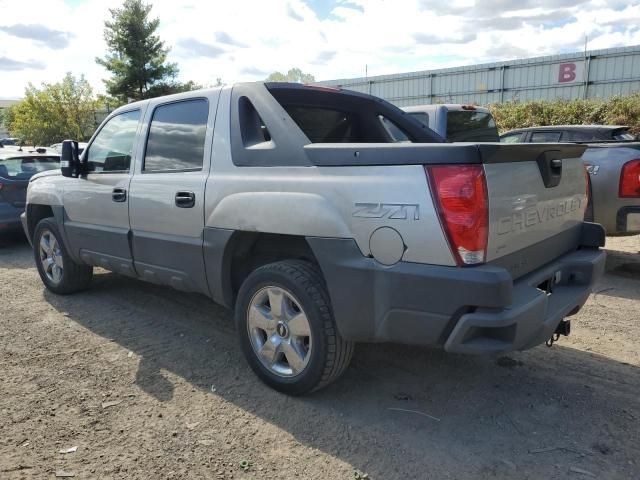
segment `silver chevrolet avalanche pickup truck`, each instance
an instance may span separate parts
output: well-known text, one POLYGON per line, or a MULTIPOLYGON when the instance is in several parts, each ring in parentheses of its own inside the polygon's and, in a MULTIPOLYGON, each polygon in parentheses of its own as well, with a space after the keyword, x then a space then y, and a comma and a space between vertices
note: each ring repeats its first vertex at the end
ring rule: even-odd
POLYGON ((585 147, 574 145, 523 145, 447 143, 419 121, 381 99, 359 93, 292 84, 252 83, 157 98, 128 104, 109 115, 79 157, 71 141, 64 142, 60 171, 38 174, 30 181, 23 226, 33 246, 36 265, 46 288, 61 295, 89 288, 93 266, 182 290, 201 293, 234 310, 241 348, 254 372, 271 387, 290 394, 302 394, 321 388, 340 376, 350 362, 355 342, 394 342, 440 347, 451 353, 494 354, 530 348, 569 331, 567 317, 578 312, 604 268, 604 232, 600 225, 582 222, 587 201, 584 170, 580 158, 585 147), (388 124, 404 132, 406 140, 394 143, 388 124))

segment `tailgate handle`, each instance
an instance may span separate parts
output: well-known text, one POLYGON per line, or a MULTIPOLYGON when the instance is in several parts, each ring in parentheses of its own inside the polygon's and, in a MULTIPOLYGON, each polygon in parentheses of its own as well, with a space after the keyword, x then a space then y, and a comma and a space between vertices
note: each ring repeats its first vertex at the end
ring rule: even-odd
POLYGON ((563 163, 560 150, 548 150, 540 154, 537 159, 537 164, 539 168, 545 187, 548 188, 556 187, 560 182, 562 174, 562 167, 563 163))

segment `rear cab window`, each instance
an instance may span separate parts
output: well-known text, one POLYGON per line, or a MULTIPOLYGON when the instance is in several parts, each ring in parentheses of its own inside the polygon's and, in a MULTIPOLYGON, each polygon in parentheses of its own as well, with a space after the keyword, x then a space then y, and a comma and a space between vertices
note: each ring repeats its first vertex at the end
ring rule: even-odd
POLYGON ((521 141, 522 133, 513 133, 515 134, 510 134, 504 135, 500 138, 500 142, 503 143, 520 143, 521 141))
POLYGON ((419 120, 412 118, 397 108, 388 103, 376 100, 366 95, 329 88, 309 86, 294 87, 287 85, 278 86, 268 85, 269 92, 283 108, 308 139, 310 143, 359 143, 436 142, 440 139, 431 131, 423 127, 419 120))
POLYGON ((545 131, 541 132, 535 132, 531 133, 529 143, 556 143, 560 141, 561 133, 563 132, 557 131, 545 131))
POLYGON ((60 168, 60 161, 59 157, 53 156, 49 157, 45 156, 39 157, 24 157, 4 159, 0 159, 0 177, 8 179, 28 179, 37 173, 60 168))
POLYGON ((632 141, 636 139, 634 135, 630 133, 628 128, 624 128, 620 129, 616 129, 611 131, 611 139, 617 141, 632 141))
POLYGON ((318 107, 290 105, 284 107, 289 115, 305 134, 312 143, 349 143, 358 142, 362 136, 360 121, 355 113, 346 111, 318 107))
POLYGON ((405 131, 383 115, 379 115, 379 119, 383 126, 386 130, 391 139, 395 142, 410 143, 411 141, 409 135, 405 131))
POLYGON ((447 111, 447 141, 452 142, 500 142, 497 128, 494 120, 491 114, 487 112, 468 110, 458 111, 452 110, 447 111))
POLYGON ((565 131, 562 136, 562 141, 573 142, 594 142, 600 140, 600 138, 596 132, 573 130, 574 131, 565 131))
POLYGON ((414 118, 424 125, 424 126, 429 127, 429 117, 428 113, 424 112, 408 112, 408 116, 409 115, 413 118, 414 118))

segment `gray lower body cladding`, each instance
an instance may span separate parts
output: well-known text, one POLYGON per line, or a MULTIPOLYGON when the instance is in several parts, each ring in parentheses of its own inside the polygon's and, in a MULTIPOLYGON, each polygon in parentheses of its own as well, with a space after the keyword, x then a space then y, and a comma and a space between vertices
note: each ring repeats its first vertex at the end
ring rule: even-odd
POLYGON ((563 318, 577 312, 587 299, 594 284, 604 271, 605 252, 594 245, 593 232, 585 228, 583 247, 560 256, 542 267, 514 281, 505 268, 490 265, 468 268, 445 267, 404 262, 388 267, 362 255, 353 240, 307 238, 319 262, 327 283, 337 324, 342 336, 348 340, 370 342, 389 342, 443 347, 446 351, 470 354, 499 353, 530 348, 543 342, 552 335, 563 318), (552 294, 545 291, 553 283, 552 294))

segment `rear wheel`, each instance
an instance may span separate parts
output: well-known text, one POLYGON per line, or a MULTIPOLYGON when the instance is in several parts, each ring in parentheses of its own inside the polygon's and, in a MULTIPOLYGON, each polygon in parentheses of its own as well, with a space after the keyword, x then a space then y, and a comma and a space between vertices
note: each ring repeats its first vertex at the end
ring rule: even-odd
POLYGON ((324 387, 339 377, 349 364, 353 351, 353 343, 343 340, 337 331, 331 309, 328 293, 319 269, 310 263, 298 261, 282 261, 261 267, 250 274, 241 287, 236 305, 235 316, 241 347, 252 369, 266 384, 279 391, 293 395, 301 395, 324 387))
POLYGON ((49 290, 58 294, 68 294, 87 289, 90 285, 93 271, 92 267, 75 263, 69 255, 58 229, 57 223, 51 218, 45 218, 38 223, 35 229, 33 241, 35 262, 42 281, 49 290))

